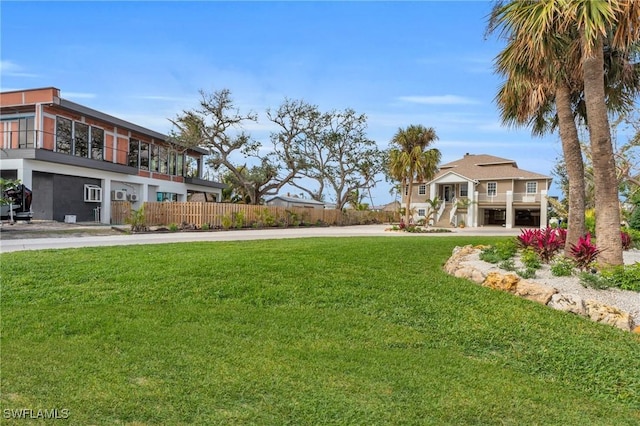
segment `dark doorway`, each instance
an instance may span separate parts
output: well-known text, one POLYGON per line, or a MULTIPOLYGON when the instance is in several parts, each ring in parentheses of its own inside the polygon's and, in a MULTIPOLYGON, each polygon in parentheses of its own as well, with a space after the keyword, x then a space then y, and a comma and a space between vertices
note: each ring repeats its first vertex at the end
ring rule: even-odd
POLYGON ((506 210, 502 209, 484 209, 484 225, 493 225, 502 226, 506 224, 506 210))

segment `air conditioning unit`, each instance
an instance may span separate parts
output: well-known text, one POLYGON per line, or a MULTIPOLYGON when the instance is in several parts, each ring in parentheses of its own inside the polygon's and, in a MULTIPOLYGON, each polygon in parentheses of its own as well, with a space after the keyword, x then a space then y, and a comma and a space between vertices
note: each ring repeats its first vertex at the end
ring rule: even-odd
POLYGON ((127 197, 129 201, 134 202, 138 201, 138 195, 136 194, 128 194, 127 197))
POLYGON ((112 192, 112 200, 117 201, 126 201, 127 197, 127 195, 126 191, 122 190, 115 190, 113 191, 112 192))

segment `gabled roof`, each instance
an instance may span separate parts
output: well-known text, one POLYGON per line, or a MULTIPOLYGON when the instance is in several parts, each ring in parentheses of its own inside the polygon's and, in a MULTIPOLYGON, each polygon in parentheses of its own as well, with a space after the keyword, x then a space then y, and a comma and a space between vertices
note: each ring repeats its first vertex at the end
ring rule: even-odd
POLYGON ((277 195, 266 201, 268 202, 272 201, 276 199, 280 199, 280 200, 292 203, 305 204, 325 205, 325 203, 311 199, 309 199, 287 196, 277 195))
POLYGON ((472 180, 507 179, 552 179, 548 176, 518 168, 517 163, 512 160, 484 154, 465 154, 464 158, 441 165, 433 180, 437 180, 441 177, 452 172, 472 180))

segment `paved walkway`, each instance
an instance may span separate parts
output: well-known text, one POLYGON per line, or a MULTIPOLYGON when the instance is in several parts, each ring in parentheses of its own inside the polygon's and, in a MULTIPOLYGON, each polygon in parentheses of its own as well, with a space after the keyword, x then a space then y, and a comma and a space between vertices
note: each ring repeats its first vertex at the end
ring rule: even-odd
POLYGON ((231 241, 296 238, 325 237, 381 236, 390 237, 415 237, 468 236, 514 236, 520 234, 520 228, 508 229, 496 227, 455 229, 450 233, 411 233, 388 231, 389 225, 367 225, 336 227, 281 228, 199 232, 180 232, 137 234, 127 234, 103 236, 88 235, 82 236, 57 236, 53 238, 31 238, 25 233, 25 238, 9 239, 0 239, 0 252, 8 252, 29 250, 52 249, 104 246, 112 246, 207 241, 231 241))

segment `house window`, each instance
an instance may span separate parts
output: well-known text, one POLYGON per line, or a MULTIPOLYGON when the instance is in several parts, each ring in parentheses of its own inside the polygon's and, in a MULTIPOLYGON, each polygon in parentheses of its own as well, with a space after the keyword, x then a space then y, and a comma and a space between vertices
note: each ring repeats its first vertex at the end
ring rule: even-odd
POLYGON ((129 145, 128 164, 131 167, 139 168, 139 146, 140 142, 136 139, 130 139, 129 145))
POLYGON ((140 145, 140 151, 139 155, 140 159, 140 166, 139 166, 141 170, 149 170, 149 156, 150 152, 148 143, 141 142, 140 145))
POLYGON ((159 167, 158 169, 159 173, 167 174, 168 164, 168 152, 167 148, 163 147, 159 147, 159 167))
POLYGON ((34 118, 32 117, 18 119, 18 148, 34 148, 35 146, 34 118))
POLYGON ((150 166, 150 170, 153 172, 158 172, 159 162, 159 147, 156 145, 151 145, 150 150, 151 159, 150 166))
POLYGON ((191 156, 187 156, 186 159, 186 172, 185 176, 188 177, 195 178, 199 178, 200 176, 200 164, 197 158, 191 156))
POLYGON ((174 151, 170 151, 169 154, 169 174, 172 175, 176 175, 176 152, 174 151))
POLYGON ((468 183, 464 183, 460 184, 460 197, 467 197, 468 195, 468 183))
POLYGON ((536 194, 537 192, 537 182, 533 181, 534 182, 527 182, 526 185, 526 193, 529 194, 536 194))
POLYGON ((102 189, 100 186, 88 184, 84 184, 84 202, 102 202, 102 189))
POLYGON ((426 186, 425 184, 421 184, 418 189, 418 194, 421 195, 426 195, 426 186))
POLYGON ((421 209, 423 208, 419 209, 418 210, 418 216, 424 217, 426 214, 426 209, 421 209))
POLYGON ((182 154, 178 154, 177 157, 177 173, 175 173, 179 176, 184 176, 184 155, 182 154))
POLYGON ((492 197, 497 195, 497 182, 488 182, 487 185, 487 196, 492 197))
POLYGON ((61 117, 56 117, 56 151, 62 153, 71 154, 72 144, 72 121, 68 119, 61 117))
POLYGON ((103 154, 104 148, 104 129, 97 128, 92 126, 90 130, 91 134, 91 142, 90 146, 91 154, 91 158, 97 160, 103 160, 104 158, 103 154))
POLYGON ((83 123, 76 122, 74 132, 74 155, 82 157, 88 157, 89 149, 89 126, 83 123))

